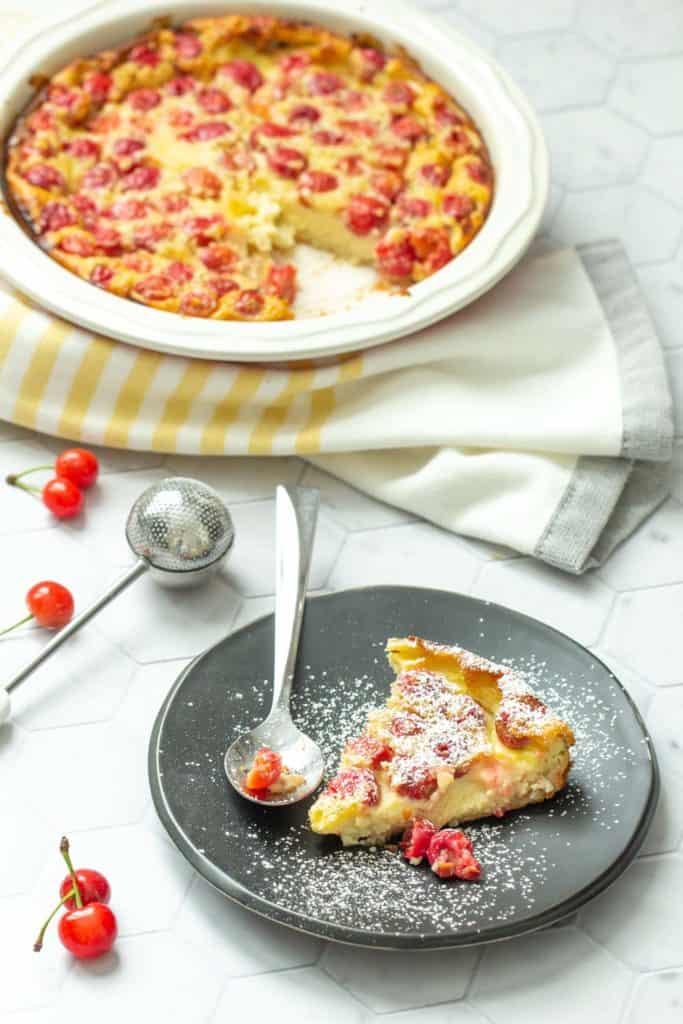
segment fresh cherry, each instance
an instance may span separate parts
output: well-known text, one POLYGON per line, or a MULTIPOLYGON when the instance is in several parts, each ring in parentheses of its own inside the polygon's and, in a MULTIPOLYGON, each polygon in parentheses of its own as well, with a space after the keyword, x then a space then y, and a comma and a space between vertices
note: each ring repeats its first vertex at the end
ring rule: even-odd
POLYGON ((59 519, 73 518, 79 514, 83 506, 83 495, 80 489, 70 480, 66 478, 56 477, 49 481, 42 489, 42 498, 44 505, 59 519))
POLYGON ((62 627, 71 620, 74 609, 74 601, 71 592, 61 584, 47 579, 33 585, 26 594, 26 603, 29 610, 29 614, 10 626, 0 631, 0 635, 3 635, 34 618, 41 627, 55 629, 62 627))
POLYGON ((110 887, 105 877, 98 872, 91 869, 74 870, 70 857, 68 838, 62 837, 60 844, 60 852, 67 866, 69 873, 60 886, 60 901, 47 918, 40 931, 33 948, 37 952, 41 950, 46 929, 54 916, 63 907, 71 908, 59 919, 58 934, 62 943, 77 959, 91 959, 101 956, 110 950, 117 936, 117 924, 115 915, 106 903, 110 895, 110 887))
POLYGON ((6 477, 7 484, 19 487, 29 492, 41 493, 43 503, 57 518, 71 518, 79 514, 83 505, 83 490, 92 486, 97 480, 99 469, 97 457, 88 449, 72 448, 61 452, 56 459, 54 467, 56 476, 50 480, 41 488, 22 482, 23 477, 38 471, 52 469, 53 467, 45 465, 33 467, 16 474, 11 474, 6 477))
POLYGON ((79 959, 92 959, 107 953, 112 947, 117 936, 117 924, 115 915, 105 903, 93 902, 85 906, 68 912, 61 917, 58 928, 59 938, 66 949, 79 959))
MULTIPOLYGON (((110 885, 106 877, 96 870, 87 868, 80 868, 75 871, 76 880, 81 896, 82 902, 84 906, 94 903, 108 904, 111 896, 111 890, 110 885)), ((73 910, 77 908, 74 891, 74 884, 71 875, 66 875, 60 886, 60 897, 65 898, 64 907, 69 910, 73 910)))
POLYGON ((87 489, 94 485, 98 478, 99 466, 97 457, 90 450, 79 448, 71 448, 60 453, 55 462, 55 470, 57 477, 67 479, 81 489, 87 489))
POLYGON ((30 588, 26 596, 26 602, 32 617, 42 626, 46 628, 60 628, 71 620, 74 609, 74 600, 70 591, 63 585, 54 581, 46 580, 35 584, 30 588))

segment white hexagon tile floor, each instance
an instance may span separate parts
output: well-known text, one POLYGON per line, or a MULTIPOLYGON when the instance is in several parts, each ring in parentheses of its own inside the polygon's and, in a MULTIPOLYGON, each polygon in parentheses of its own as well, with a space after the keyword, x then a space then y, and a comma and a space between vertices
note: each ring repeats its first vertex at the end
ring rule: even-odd
MULTIPOLYGON (((363 1024, 385 1018, 400 1024, 519 1024, 548 1017, 563 1024, 678 1024, 683 1017, 683 797, 683 667, 676 648, 683 612, 683 198, 680 186, 683 144, 683 0, 424 0, 430 7, 496 55, 526 90, 539 110, 553 159, 553 185, 541 231, 558 242, 578 243, 618 234, 627 247, 667 351, 676 404, 678 438, 671 498, 602 569, 577 580, 508 553, 456 537, 367 498, 297 459, 212 460, 99 450, 103 476, 82 524, 57 526, 37 501, 15 491, 3 491, 0 536, 3 547, 2 624, 20 616, 24 592, 36 578, 57 577, 71 585, 81 608, 131 561, 122 535, 125 513, 136 494, 164 473, 191 473, 214 485, 230 505, 237 527, 237 545, 224 573, 191 599, 163 591, 150 579, 140 580, 17 694, 15 722, 0 731, 2 837, 0 841, 0 1017, 16 1024, 57 1024, 146 1018, 186 1024, 222 1024, 231 1020, 363 1024), (650 725, 660 757, 663 798, 642 854, 622 879, 566 926, 480 951, 398 956, 331 946, 270 924, 225 901, 191 871, 169 843, 153 812, 145 781, 147 736, 162 698, 188 660, 228 632, 273 608, 273 486, 302 479, 321 488, 323 509, 312 582, 319 591, 374 582, 412 582, 461 590, 512 605, 549 622, 589 646, 621 676, 650 725), (71 963, 53 936, 39 958, 30 951, 33 933, 62 875, 54 844, 63 830, 71 830, 77 860, 99 865, 112 877, 122 933, 114 953, 91 965, 71 963)), ((61 441, 0 424, 0 475, 51 460, 61 441)), ((30 624, 0 643, 4 672, 10 674, 45 641, 30 624)), ((46 12, 49 0, 26 0, 24 11, 46 12)), ((0 0, 0 9, 20 8, 16 0, 0 0)))

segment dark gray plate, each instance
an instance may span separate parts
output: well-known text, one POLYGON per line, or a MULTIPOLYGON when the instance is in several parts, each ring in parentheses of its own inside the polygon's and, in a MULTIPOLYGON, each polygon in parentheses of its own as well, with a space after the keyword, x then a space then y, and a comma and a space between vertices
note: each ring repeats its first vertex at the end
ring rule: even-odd
POLYGON ((533 687, 570 722, 576 734, 575 762, 567 789, 551 802, 467 827, 485 872, 481 884, 439 881, 425 865, 414 869, 390 851, 342 850, 336 838, 316 836, 306 828, 309 801, 281 810, 262 808, 240 798, 228 785, 221 768, 225 749, 237 733, 261 720, 270 704, 273 622, 271 615, 236 632, 196 659, 177 680, 159 713, 150 741, 149 772, 154 802, 164 826, 184 856, 212 885, 244 906, 271 919, 326 938, 360 945, 402 949, 452 947, 503 939, 545 926, 570 914, 616 879, 640 848, 655 809, 659 787, 656 760, 648 733, 631 699, 608 669, 589 652, 554 629, 506 608, 448 592, 404 587, 373 587, 318 597, 308 601, 295 685, 294 714, 300 726, 321 744, 331 771, 345 739, 358 732, 368 707, 385 701, 391 674, 382 651, 387 637, 414 634, 445 643, 457 643, 497 661, 510 661, 529 674, 533 687))

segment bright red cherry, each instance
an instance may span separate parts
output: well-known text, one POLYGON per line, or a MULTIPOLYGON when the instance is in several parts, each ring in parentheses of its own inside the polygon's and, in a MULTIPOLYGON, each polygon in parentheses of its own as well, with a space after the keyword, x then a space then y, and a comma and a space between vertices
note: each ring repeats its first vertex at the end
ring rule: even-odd
POLYGON ((56 629, 62 627, 71 620, 74 609, 74 600, 70 591, 63 585, 51 580, 46 580, 35 584, 28 591, 26 597, 26 603, 31 614, 38 624, 46 628, 56 629))
POLYGON ((94 485, 98 477, 99 465, 97 457, 90 450, 79 448, 73 448, 63 451, 57 458, 55 464, 55 470, 57 477, 66 478, 81 489, 86 489, 94 485))
MULTIPOLYGON (((97 870, 86 868, 79 868, 75 872, 76 879, 81 896, 83 906, 96 902, 106 904, 110 903, 111 887, 106 877, 97 870)), ((77 908, 75 897, 70 895, 73 891, 74 883, 70 875, 66 875, 60 887, 60 897, 66 897, 64 905, 66 909, 73 910, 77 908)))
POLYGON ((79 487, 67 478, 56 477, 52 479, 43 487, 42 494, 43 503, 56 517, 61 519, 72 518, 79 514, 83 505, 83 495, 79 487))
POLYGON ((105 903, 93 902, 80 908, 68 912, 60 919, 58 930, 60 940, 67 950, 78 959, 92 959, 107 953, 112 947, 117 936, 117 921, 113 912, 105 903))

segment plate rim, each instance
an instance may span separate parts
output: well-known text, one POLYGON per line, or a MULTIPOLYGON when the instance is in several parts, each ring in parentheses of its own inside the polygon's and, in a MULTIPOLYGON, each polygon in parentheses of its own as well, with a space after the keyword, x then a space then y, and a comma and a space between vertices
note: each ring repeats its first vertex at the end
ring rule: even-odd
POLYGON ((397 584, 370 584, 307 596, 307 602, 320 602, 360 592, 397 591, 463 598, 485 608, 493 607, 557 635, 597 662, 616 683, 624 695, 646 744, 650 763, 650 785, 644 809, 628 844, 602 874, 563 902, 529 918, 526 923, 502 924, 487 930, 486 937, 458 936, 457 932, 427 935, 417 932, 399 934, 333 924, 282 907, 252 892, 230 877, 196 849, 176 820, 167 802, 158 771, 158 742, 163 724, 174 697, 189 674, 202 659, 222 644, 273 617, 274 611, 259 617, 222 637, 190 661, 179 674, 163 701, 152 728, 148 748, 148 780, 155 809, 164 828, 177 849, 190 864, 214 889, 244 908, 268 920, 319 939, 357 947, 398 951, 422 951, 471 947, 509 940, 538 931, 564 920, 614 884, 632 863, 643 844, 657 808, 661 788, 659 767, 653 740, 637 705, 614 671, 597 655, 572 637, 551 625, 508 606, 457 591, 397 584))
MULTIPOLYGON (((495 59, 437 14, 429 16, 403 0, 395 0, 390 12, 364 0, 353 0, 342 11, 329 0, 250 0, 249 7, 282 15, 346 23, 346 31, 354 31, 355 22, 406 45, 410 38, 418 61, 436 60, 447 68, 441 50, 446 48, 461 80, 459 88, 468 107, 476 96, 482 110, 475 114, 496 164, 497 189, 488 219, 470 246, 446 267, 415 287, 408 298, 398 296, 395 306, 362 307, 322 317, 264 324, 197 320, 146 307, 96 289, 43 254, 10 213, 0 208, 0 240, 13 250, 13 260, 2 271, 5 280, 43 307, 85 328, 148 349, 186 357, 252 362, 278 362, 334 356, 370 348, 425 328, 475 300, 508 273, 526 251, 541 220, 549 189, 549 160, 540 122, 526 96, 495 59)), ((99 32, 104 47, 117 29, 136 19, 145 25, 160 12, 181 16, 188 0, 101 0, 84 11, 51 17, 19 35, 0 73, 0 117, 3 137, 21 108, 19 96, 25 96, 25 81, 33 69, 48 66, 78 40, 99 32)), ((243 7, 243 0, 224 0, 219 6, 227 11, 243 7)), ((202 0, 194 10, 216 8, 216 0, 202 0)))

